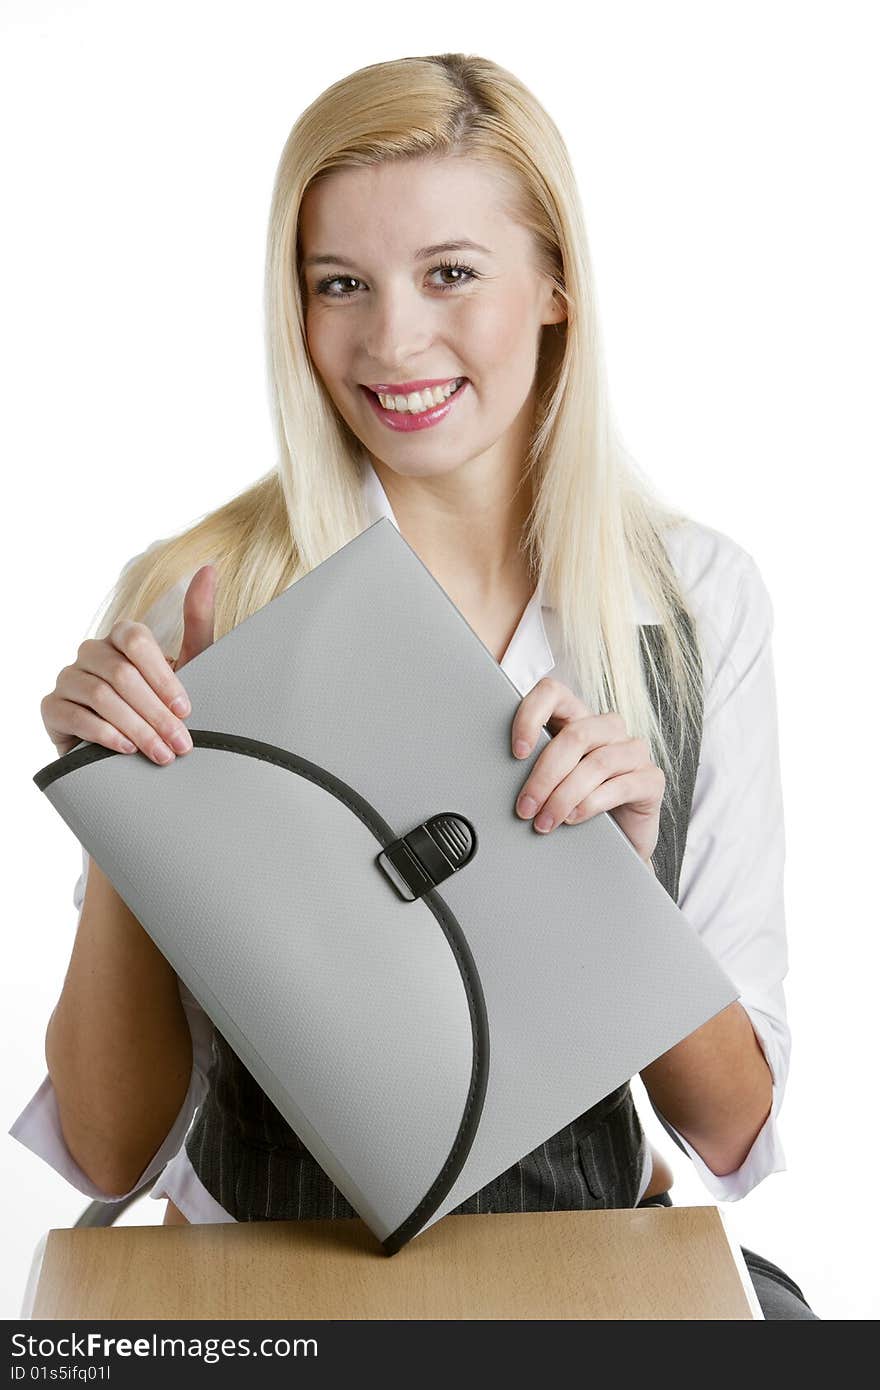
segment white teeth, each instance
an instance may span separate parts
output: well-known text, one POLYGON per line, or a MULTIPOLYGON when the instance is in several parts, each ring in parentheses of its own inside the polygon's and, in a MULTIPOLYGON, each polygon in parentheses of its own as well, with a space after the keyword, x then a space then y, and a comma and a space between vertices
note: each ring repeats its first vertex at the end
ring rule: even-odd
POLYGON ((464 379, 459 378, 442 387, 427 388, 419 392, 413 392, 408 395, 377 395, 384 409, 401 412, 421 413, 442 403, 461 385, 464 379))

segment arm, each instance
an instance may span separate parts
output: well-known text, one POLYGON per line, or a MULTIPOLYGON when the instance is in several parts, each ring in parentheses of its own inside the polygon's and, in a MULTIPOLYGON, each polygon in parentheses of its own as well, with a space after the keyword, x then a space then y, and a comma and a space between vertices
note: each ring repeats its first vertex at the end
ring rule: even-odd
MULTIPOLYGON (((106 1201, 117 1200, 139 1189, 160 1173, 181 1146, 192 1119, 206 1091, 212 1052, 213 1025, 185 986, 177 980, 180 1002, 189 1032, 192 1063, 186 1092, 176 1117, 156 1150, 134 1180, 123 1175, 89 1174, 75 1156, 76 1142, 71 1135, 73 1147, 69 1146, 52 1075, 48 1074, 9 1130, 10 1135, 43 1159, 77 1190, 92 1198, 106 1201)), ((83 868, 74 893, 74 906, 82 907, 89 866, 100 872, 83 850, 83 868)), ((109 1091, 106 1100, 112 1101, 109 1091)))
POLYGON ((784 832, 772 651, 772 606, 759 572, 751 557, 723 537, 727 551, 704 571, 703 583, 710 600, 705 619, 708 677, 702 746, 680 883, 679 907, 740 990, 740 999, 640 1072, 653 1107, 667 1131, 693 1160, 704 1183, 716 1197, 735 1201, 769 1174, 786 1168, 777 1122, 787 1075, 790 1045, 783 988, 787 959, 783 890, 784 832), (734 597, 724 602, 725 587, 734 597))
MULTIPOLYGON (((61 996, 49 1022, 46 1035, 47 1076, 8 1132, 48 1162, 79 1191, 106 1201, 141 1188, 179 1149, 206 1088, 214 1032, 209 1020, 95 863, 83 849, 83 871, 74 890, 74 905, 80 909, 76 940, 61 996)), ((148 620, 158 639, 168 644, 182 599, 179 585, 152 609, 148 620)))
POLYGON ((171 1127, 188 1091, 192 1067, 191 1039, 174 972, 95 863, 90 860, 83 908, 62 993, 50 1020, 46 1036, 46 1061, 57 1102, 62 1135, 75 1162, 96 1185, 113 1193, 129 1190, 171 1127))
POLYGON ((716 1177, 735 1173, 742 1165, 771 1111, 773 1078, 749 1017, 736 1001, 640 1072, 652 1104, 696 1150, 716 1177))

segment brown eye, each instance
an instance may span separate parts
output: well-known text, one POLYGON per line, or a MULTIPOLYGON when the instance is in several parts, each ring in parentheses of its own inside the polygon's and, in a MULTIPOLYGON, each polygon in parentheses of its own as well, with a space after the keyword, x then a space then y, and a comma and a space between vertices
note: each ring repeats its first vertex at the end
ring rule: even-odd
POLYGON ((315 293, 318 295, 325 295, 328 297, 351 297, 351 295, 346 293, 341 294, 337 293, 331 293, 329 286, 341 283, 351 285, 356 285, 360 283, 355 277, 339 276, 325 278, 317 285, 315 293))
POLYGON ((429 273, 434 274, 441 272, 453 272, 459 277, 437 287, 443 290, 453 289, 465 283, 469 280, 478 278, 478 273, 471 267, 459 262, 450 262, 444 261, 429 273))

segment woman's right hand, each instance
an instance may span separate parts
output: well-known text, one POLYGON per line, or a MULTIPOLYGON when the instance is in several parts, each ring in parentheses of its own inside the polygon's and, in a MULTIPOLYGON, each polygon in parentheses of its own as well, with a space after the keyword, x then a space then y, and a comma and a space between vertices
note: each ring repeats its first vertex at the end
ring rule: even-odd
POLYGON ((86 639, 78 649, 76 662, 60 671, 55 688, 41 703, 41 717, 60 757, 84 739, 115 751, 133 753, 138 749, 159 765, 173 761, 176 752, 187 753, 193 746, 183 720, 191 711, 184 687, 174 673, 214 642, 215 565, 202 565, 191 580, 183 602, 184 628, 181 650, 176 660, 165 656, 148 625, 126 619, 117 620, 106 639, 86 639), (180 696, 185 700, 185 707, 171 708, 180 696))

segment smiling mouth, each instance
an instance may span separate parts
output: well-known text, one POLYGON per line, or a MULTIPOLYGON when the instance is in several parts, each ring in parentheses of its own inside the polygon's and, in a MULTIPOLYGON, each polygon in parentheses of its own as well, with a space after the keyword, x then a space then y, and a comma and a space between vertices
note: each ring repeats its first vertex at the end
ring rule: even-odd
POLYGON ((442 387, 438 386, 404 394, 377 393, 365 385, 360 386, 386 410, 402 414, 418 415, 435 409, 457 393, 468 379, 464 377, 457 377, 442 387))

